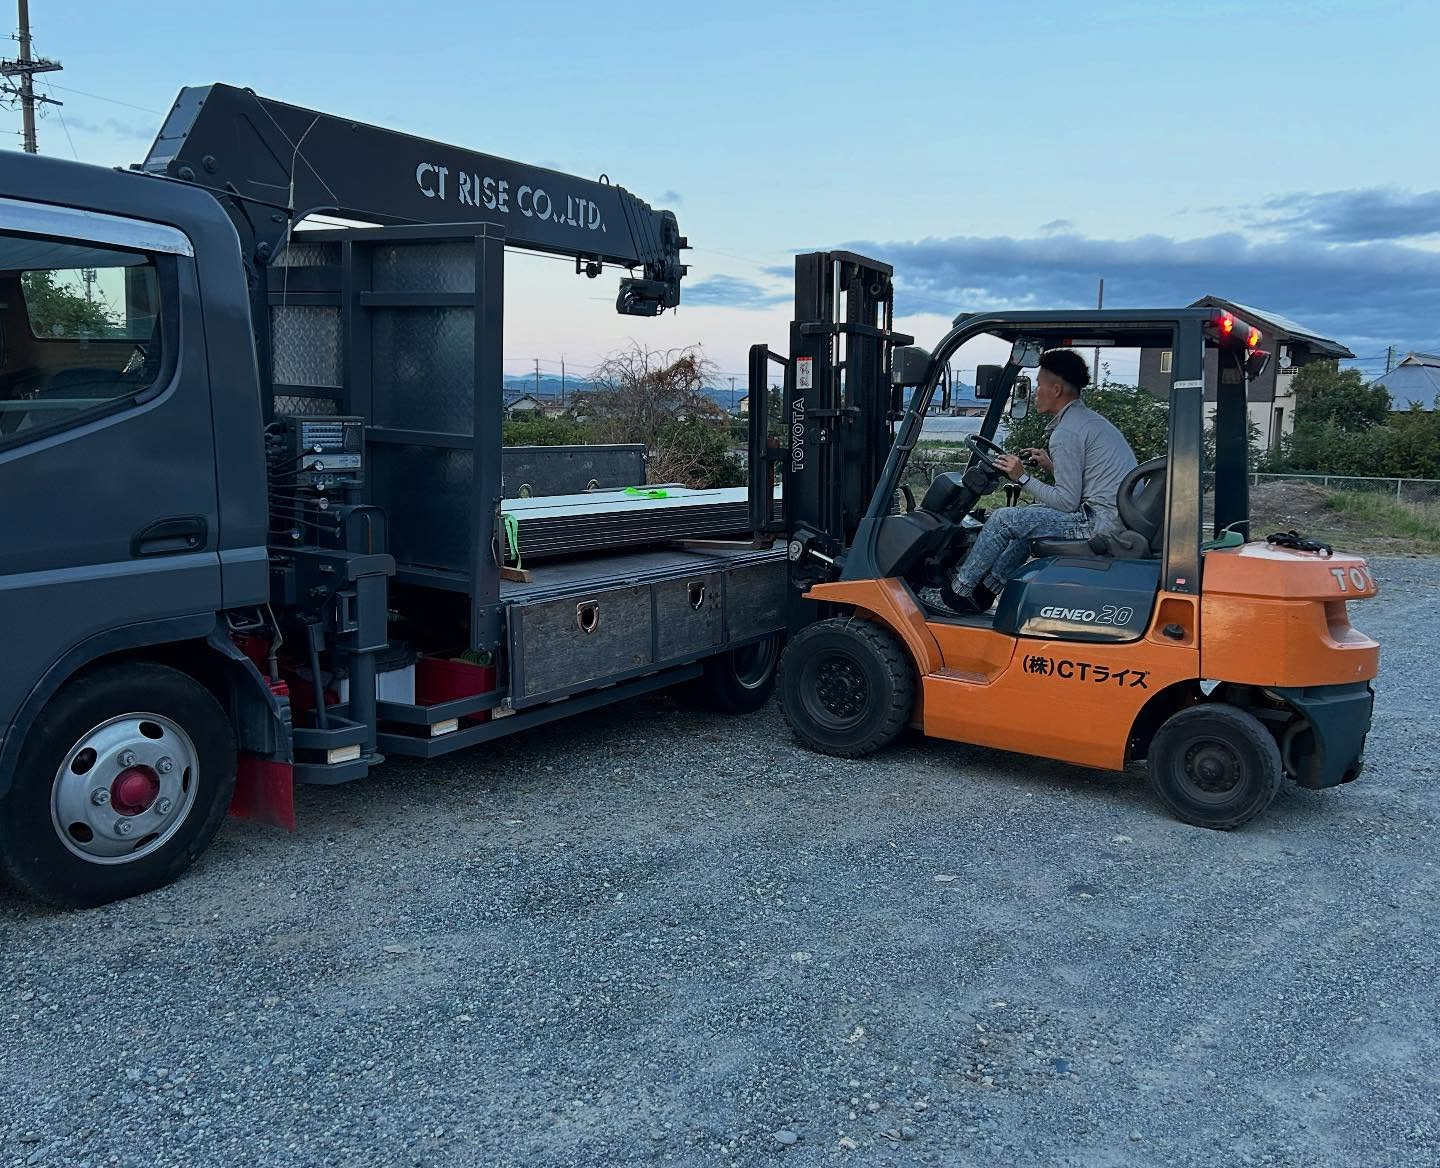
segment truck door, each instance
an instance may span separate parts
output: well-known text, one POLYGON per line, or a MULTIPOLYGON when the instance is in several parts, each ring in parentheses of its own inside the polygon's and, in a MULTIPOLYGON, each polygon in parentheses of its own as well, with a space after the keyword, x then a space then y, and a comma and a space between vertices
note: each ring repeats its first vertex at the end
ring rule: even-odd
POLYGON ((199 626, 221 607, 214 442, 195 261, 189 239, 175 227, 0 197, 0 660, 0 734, 5 733, 24 699, 55 664, 68 657, 68 665, 135 644, 176 639, 178 625, 199 626))

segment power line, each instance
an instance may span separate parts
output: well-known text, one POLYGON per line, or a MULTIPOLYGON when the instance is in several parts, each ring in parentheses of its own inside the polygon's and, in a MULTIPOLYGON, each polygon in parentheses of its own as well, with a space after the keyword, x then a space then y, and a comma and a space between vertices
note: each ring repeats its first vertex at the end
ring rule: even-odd
POLYGON ((56 89, 123 107, 164 117, 164 111, 141 106, 51 82, 49 87, 56 89))
POLYGON ((57 107, 56 115, 60 122, 61 126, 71 150, 73 156, 77 162, 80 161, 78 154, 64 118, 57 107))

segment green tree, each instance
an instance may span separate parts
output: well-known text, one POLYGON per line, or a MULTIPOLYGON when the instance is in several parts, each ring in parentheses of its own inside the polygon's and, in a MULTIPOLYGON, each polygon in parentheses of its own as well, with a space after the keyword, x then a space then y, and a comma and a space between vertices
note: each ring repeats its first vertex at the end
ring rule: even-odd
POLYGON ((100 337, 121 333, 122 324, 103 302, 92 300, 60 283, 55 270, 37 270, 23 273, 21 279, 26 312, 34 335, 47 338, 100 337))
MULTIPOLYGON (((1143 387, 1107 383, 1086 391, 1082 398, 1086 405, 1111 421, 1125 437, 1140 462, 1165 454, 1168 448, 1169 408, 1143 387)), ((1051 418, 1032 410, 1023 420, 1010 423, 1004 443, 1007 450, 1016 451, 1028 447, 1046 446, 1046 431, 1051 418)))
POLYGON ((1284 445, 1283 464, 1290 470, 1315 473, 1366 476, 1394 473, 1380 468, 1398 460, 1385 453, 1397 441, 1390 424, 1390 396, 1383 386, 1366 383, 1359 369, 1340 370, 1335 360, 1308 364, 1296 374, 1294 386, 1296 401, 1294 430, 1284 445))
POLYGON ((1296 373, 1293 386, 1296 399, 1295 423, 1297 429, 1323 427, 1328 421, 1344 432, 1356 433, 1386 422, 1390 418, 1391 397, 1382 385, 1366 383, 1359 369, 1340 370, 1336 361, 1321 361, 1304 366, 1296 373))
POLYGON ((585 424, 572 417, 545 417, 537 411, 532 413, 521 413, 506 420, 503 426, 503 441, 506 446, 532 445, 579 445, 591 441, 588 429, 585 424))
POLYGON ((702 419, 687 419, 673 422, 661 428, 651 449, 650 470, 652 482, 678 482, 694 488, 716 488, 745 485, 746 475, 741 463, 729 453, 728 437, 725 428, 702 419))

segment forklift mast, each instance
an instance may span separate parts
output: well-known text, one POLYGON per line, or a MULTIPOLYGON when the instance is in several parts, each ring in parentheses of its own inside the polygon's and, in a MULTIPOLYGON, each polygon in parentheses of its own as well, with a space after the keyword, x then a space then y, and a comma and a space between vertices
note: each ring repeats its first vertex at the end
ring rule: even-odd
MULTIPOLYGON (((893 425, 903 414, 902 389, 891 384, 891 355, 895 346, 913 344, 913 338, 893 331, 894 295, 891 266, 847 251, 805 253, 796 257, 796 293, 788 359, 759 344, 750 350, 751 466, 752 525, 757 535, 782 531, 805 552, 808 563, 833 563, 851 543, 884 468, 892 442, 893 425), (786 435, 783 442, 769 438, 769 367, 773 362, 784 369, 784 390, 780 406, 786 435), (775 470, 784 467, 782 517, 774 520, 767 505, 773 497, 775 470)), ((798 572, 804 572, 798 554, 791 554, 798 572)))

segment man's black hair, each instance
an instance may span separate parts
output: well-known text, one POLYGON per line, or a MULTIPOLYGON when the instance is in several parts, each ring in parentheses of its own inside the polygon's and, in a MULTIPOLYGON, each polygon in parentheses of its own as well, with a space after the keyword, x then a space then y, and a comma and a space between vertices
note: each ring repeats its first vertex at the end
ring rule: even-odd
POLYGON ((1078 353, 1067 349, 1058 349, 1046 352, 1041 358, 1040 367, 1065 382, 1079 394, 1090 383, 1090 373, 1088 365, 1078 353))

